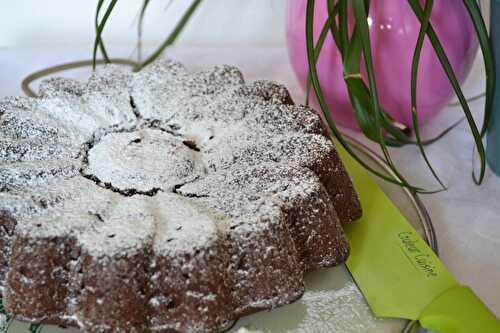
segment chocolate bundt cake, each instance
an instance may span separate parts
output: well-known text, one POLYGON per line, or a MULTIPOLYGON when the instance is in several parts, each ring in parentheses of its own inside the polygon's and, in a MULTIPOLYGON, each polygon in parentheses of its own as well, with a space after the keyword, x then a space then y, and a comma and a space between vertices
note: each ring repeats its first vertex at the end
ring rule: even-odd
POLYGON ((304 292, 304 272, 341 263, 347 258, 349 246, 340 225, 361 217, 360 205, 350 180, 318 116, 308 108, 294 105, 286 89, 272 82, 261 81, 245 84, 241 73, 234 67, 224 66, 193 74, 176 62, 163 60, 134 75, 119 67, 108 66, 95 73, 86 84, 66 79, 50 79, 41 85, 39 98, 13 97, 0 101, 0 290, 8 313, 21 320, 75 326, 86 332, 217 332, 242 315, 292 302, 304 292))

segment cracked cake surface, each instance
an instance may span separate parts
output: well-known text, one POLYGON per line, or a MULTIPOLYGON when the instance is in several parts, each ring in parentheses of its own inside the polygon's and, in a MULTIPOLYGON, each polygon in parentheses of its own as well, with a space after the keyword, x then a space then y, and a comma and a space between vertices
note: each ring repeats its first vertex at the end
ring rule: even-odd
POLYGON ((340 225, 360 218, 361 208, 350 180, 318 116, 307 107, 294 105, 286 89, 281 85, 267 81, 245 82, 239 70, 230 66, 217 66, 210 70, 193 73, 175 61, 162 60, 135 74, 113 64, 101 68, 85 83, 59 78, 44 81, 40 88, 40 98, 12 97, 0 100, 0 292, 9 313, 22 320, 76 326, 85 332, 216 332, 225 328, 242 315, 291 303, 304 292, 304 272, 343 263, 350 248, 340 225))

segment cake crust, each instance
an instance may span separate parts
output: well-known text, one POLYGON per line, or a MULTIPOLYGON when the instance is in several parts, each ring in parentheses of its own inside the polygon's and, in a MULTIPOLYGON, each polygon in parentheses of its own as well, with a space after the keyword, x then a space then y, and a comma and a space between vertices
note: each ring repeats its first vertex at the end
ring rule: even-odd
POLYGON ((134 74, 112 65, 95 72, 87 83, 64 79, 51 79, 41 84, 40 98, 6 98, 0 102, 0 291, 9 313, 21 320, 76 326, 85 332, 218 332, 242 315, 291 303, 304 293, 304 272, 341 264, 348 257, 349 245, 340 225, 360 218, 361 208, 351 182, 318 116, 307 107, 294 105, 286 87, 267 81, 245 83, 239 70, 230 66, 219 66, 207 71, 191 73, 176 61, 162 60, 134 74))

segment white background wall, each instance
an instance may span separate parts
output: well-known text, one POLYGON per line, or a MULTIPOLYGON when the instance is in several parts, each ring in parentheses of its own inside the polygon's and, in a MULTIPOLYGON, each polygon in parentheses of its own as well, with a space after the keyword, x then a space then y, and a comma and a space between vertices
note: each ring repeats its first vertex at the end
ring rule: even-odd
MULTIPOLYGON (((92 42, 94 36, 93 21, 97 0, 18 0, 12 1, 0 0, 0 47, 78 46, 87 45, 92 42)), ((284 45, 284 31, 286 0, 204 0, 186 30, 180 41, 185 44, 196 45, 210 44, 212 46, 223 45, 284 45)), ((191 1, 185 0, 152 0, 147 15, 144 39, 147 44, 156 44, 165 38, 191 1)), ((117 4, 111 17, 105 34, 106 40, 116 44, 125 44, 130 45, 136 41, 136 30, 137 14, 143 1, 139 0, 120 0, 117 4)))
MULTIPOLYGON (((97 0, 0 0, 0 47, 80 46, 91 45, 94 36, 93 21, 97 0)), ((201 46, 210 44, 211 46, 228 45, 254 45, 271 46, 284 45, 284 36, 286 0, 204 0, 179 42, 185 44, 201 46)), ((164 39, 191 0, 152 0, 147 15, 144 38, 146 45, 155 45, 164 39)), ((142 0, 120 0, 117 5, 110 19, 110 23, 105 34, 107 40, 114 44, 131 45, 135 42, 137 16, 142 0)), ((480 0, 484 10, 489 11, 489 0, 480 0)))

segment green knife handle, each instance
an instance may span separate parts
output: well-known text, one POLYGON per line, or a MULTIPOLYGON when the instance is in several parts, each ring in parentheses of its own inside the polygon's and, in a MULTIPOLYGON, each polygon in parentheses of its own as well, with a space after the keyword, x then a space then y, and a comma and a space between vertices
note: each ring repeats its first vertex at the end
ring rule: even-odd
POLYGON ((473 332, 488 333, 500 333, 500 322, 496 317, 482 302, 473 292, 470 288, 463 286, 456 286, 443 293, 424 309, 419 320, 422 326, 430 330, 440 333, 469 333, 473 332))

